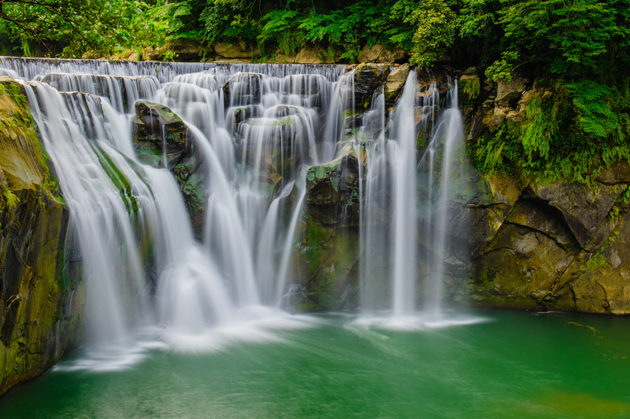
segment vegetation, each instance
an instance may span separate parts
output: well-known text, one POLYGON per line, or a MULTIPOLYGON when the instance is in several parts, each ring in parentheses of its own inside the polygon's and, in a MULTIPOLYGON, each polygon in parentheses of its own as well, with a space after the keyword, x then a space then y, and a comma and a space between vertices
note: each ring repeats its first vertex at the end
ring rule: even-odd
MULTIPOLYGON (((190 42, 203 45, 226 44, 228 48, 238 45, 245 50, 258 49, 261 62, 278 55, 293 56, 303 47, 314 48, 329 61, 356 62, 362 48, 379 43, 391 50, 398 48, 407 51, 410 64, 428 67, 443 58, 461 68, 473 66, 483 70, 485 78, 495 82, 509 82, 515 73, 525 74, 538 81, 541 93, 528 103, 523 121, 518 124, 510 121, 483 135, 471 150, 478 167, 485 171, 513 171, 517 169, 549 178, 567 177, 588 183, 595 175, 593 169, 630 156, 630 78, 625 70, 630 66, 630 0, 197 0, 36 0, 0 0, 0 44, 3 54, 30 55, 37 53, 77 57, 89 52, 94 57, 107 56, 124 51, 140 53, 146 47, 161 48, 163 59, 176 58, 169 46, 176 42, 190 42)), ((486 98, 479 84, 463 85, 465 96, 479 104, 486 98)))

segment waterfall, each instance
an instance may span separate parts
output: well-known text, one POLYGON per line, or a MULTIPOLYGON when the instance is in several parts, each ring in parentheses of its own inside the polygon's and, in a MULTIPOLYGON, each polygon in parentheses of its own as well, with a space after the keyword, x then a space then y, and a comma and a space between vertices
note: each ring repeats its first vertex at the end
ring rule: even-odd
MULTIPOLYGON (((359 264, 361 308, 365 311, 388 309, 394 318, 414 317, 420 287, 425 297, 424 308, 439 313, 444 271, 440 264, 418 289, 418 236, 426 235, 436 255, 447 256, 449 174, 452 157, 461 140, 461 117, 457 108, 456 88, 448 92, 449 109, 439 110, 440 94, 419 94, 415 71, 411 71, 394 111, 388 113, 382 87, 372 96, 372 108, 358 119, 354 96, 355 72, 342 66, 234 64, 133 63, 81 60, 39 60, 2 57, 1 73, 21 79, 45 147, 53 163, 81 251, 84 280, 89 291, 88 329, 92 341, 128 347, 136 330, 149 330, 176 348, 188 349, 218 348, 217 336, 231 336, 250 322, 282 318, 281 324, 293 327, 281 310, 293 294, 295 244, 308 200, 306 174, 310 166, 327 164, 349 152, 366 161, 358 165, 361 260, 359 264), (421 160, 417 157, 418 111, 434 132, 421 160), (430 228, 418 229, 419 189, 428 189, 430 228), (201 224, 191 223, 189 179, 202 189, 193 191, 204 211, 201 224), (418 172, 428 165, 429 185, 418 183, 418 172), (140 135, 148 135, 155 144, 141 145, 140 135), (146 122, 139 119, 140 109, 148 109, 146 122)), ((251 336, 268 335, 247 329, 251 336)))
POLYGON ((360 233, 363 258, 360 274, 360 305, 366 321, 396 327, 423 327, 444 321, 442 305, 445 277, 444 265, 448 255, 449 214, 451 174, 456 156, 463 146, 463 122, 458 106, 457 85, 447 91, 441 99, 436 83, 430 83, 425 91, 418 91, 416 71, 410 71, 401 96, 398 100, 387 131, 383 95, 375 95, 371 109, 363 118, 362 134, 365 138, 367 157, 367 177, 362 187, 364 198, 360 233), (417 144, 424 131, 428 131, 429 141, 423 153, 418 159, 417 144), (386 317, 373 318, 381 310, 386 310, 386 317), (420 242, 425 243, 427 248, 420 252, 420 242))
MULTIPOLYGON (((463 121, 458 106, 457 87, 450 90, 447 99, 447 108, 441 116, 430 144, 420 164, 428 165, 429 179, 428 185, 429 195, 429 202, 431 202, 435 193, 435 182, 433 175, 435 170, 438 153, 438 147, 442 147, 442 163, 440 174, 437 205, 435 210, 436 218, 435 226, 427 229, 428 242, 434 243, 434 253, 446 260, 446 250, 448 238, 449 202, 451 183, 451 167, 453 163, 454 154, 463 146, 463 121)), ((444 263, 439 263, 434 273, 427 278, 427 285, 425 295, 425 306, 434 318, 441 317, 444 277, 444 263)))
POLYGON ((392 276, 393 288, 393 315, 399 317, 412 315, 415 310, 415 289, 416 269, 415 265, 416 241, 416 143, 416 133, 414 121, 415 71, 410 71, 403 93, 398 105, 400 109, 395 115, 394 124, 396 136, 395 140, 388 143, 389 153, 392 159, 393 173, 393 201, 392 205, 393 219, 391 251, 393 270, 392 276))

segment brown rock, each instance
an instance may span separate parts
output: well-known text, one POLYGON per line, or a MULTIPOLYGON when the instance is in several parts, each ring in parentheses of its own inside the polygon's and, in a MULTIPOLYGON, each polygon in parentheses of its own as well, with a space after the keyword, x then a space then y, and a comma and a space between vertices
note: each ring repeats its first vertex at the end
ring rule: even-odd
POLYGON ((318 55, 315 50, 308 48, 302 48, 298 53, 296 57, 294 62, 297 64, 322 64, 323 62, 321 58, 318 55))
POLYGON ((385 93, 387 101, 395 101, 399 95, 408 77, 410 69, 410 65, 406 63, 397 68, 388 75, 387 80, 385 86, 385 93))
POLYGON ((595 236, 605 220, 615 200, 622 193, 622 188, 601 184, 597 184, 599 191, 586 185, 576 183, 554 182, 543 186, 529 185, 536 196, 549 202, 549 205, 558 209, 562 212, 567 223, 580 245, 584 248, 595 236))
POLYGON ((383 47, 383 44, 377 43, 370 48, 366 45, 362 50, 358 57, 358 61, 362 63, 392 63, 404 59, 407 55, 406 51, 397 46, 393 51, 391 51, 383 47))
POLYGON ((497 95, 495 100, 495 104, 499 106, 506 107, 511 106, 512 103, 517 102, 525 90, 526 86, 529 81, 523 77, 514 76, 510 82, 499 82, 498 85, 497 95))
POLYGON ((259 53, 257 48, 244 48, 238 43, 231 44, 221 43, 214 44, 214 49, 217 55, 221 57, 231 59, 239 58, 241 59, 248 58, 250 59, 258 57, 259 53))

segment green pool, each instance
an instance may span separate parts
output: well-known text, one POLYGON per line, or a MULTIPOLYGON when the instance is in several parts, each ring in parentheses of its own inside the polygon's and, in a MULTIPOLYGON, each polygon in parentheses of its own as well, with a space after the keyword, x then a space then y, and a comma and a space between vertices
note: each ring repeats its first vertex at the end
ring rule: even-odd
POLYGON ((500 311, 473 311, 466 316, 476 320, 467 324, 439 328, 399 330, 364 325, 349 315, 326 315, 297 318, 302 327, 269 330, 258 335, 244 331, 245 340, 227 340, 213 348, 182 351, 158 345, 144 345, 123 369, 92 368, 99 362, 89 348, 81 348, 42 377, 11 392, 0 399, 0 418, 375 418, 533 418, 630 418, 630 318, 500 311))

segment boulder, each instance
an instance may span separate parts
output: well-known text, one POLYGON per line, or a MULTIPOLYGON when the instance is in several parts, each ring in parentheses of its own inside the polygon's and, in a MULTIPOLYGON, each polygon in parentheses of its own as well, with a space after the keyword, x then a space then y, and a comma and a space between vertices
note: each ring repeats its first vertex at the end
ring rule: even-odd
POLYGON ((495 101, 496 104, 501 107, 513 107, 514 104, 517 103, 526 87, 529 83, 529 80, 515 75, 510 82, 498 82, 497 95, 495 101))
POLYGON ((143 163, 158 167, 166 167, 174 176, 180 188, 189 213, 194 231, 197 237, 201 237, 203 230, 203 215, 206 204, 205 199, 205 171, 201 168, 203 161, 203 157, 195 145, 194 139, 182 119, 167 107, 157 103, 141 100, 136 103, 136 113, 133 118, 133 138, 135 150, 138 157, 143 163))
POLYGON ((410 70, 410 66, 407 62, 397 68, 388 75, 385 86, 385 90, 386 102, 390 105, 394 103, 398 99, 406 81, 410 70))
POLYGON ((383 64, 366 64, 364 63, 357 66, 354 71, 354 86, 355 110, 362 110, 369 109, 372 97, 377 88, 383 85, 389 73, 389 69, 387 65, 383 64))

